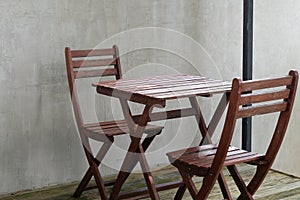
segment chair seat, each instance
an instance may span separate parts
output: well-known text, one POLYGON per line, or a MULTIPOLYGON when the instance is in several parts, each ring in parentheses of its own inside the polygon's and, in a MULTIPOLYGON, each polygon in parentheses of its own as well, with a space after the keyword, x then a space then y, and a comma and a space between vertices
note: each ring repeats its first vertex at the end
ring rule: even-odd
MULTIPOLYGON (((87 136, 94 139, 101 139, 104 135, 107 137, 111 137, 124 134, 130 134, 129 129, 126 121, 124 120, 119 120, 115 121, 110 121, 94 123, 89 124, 85 124, 82 126, 87 132, 87 136)), ((148 134, 150 136, 157 134, 159 134, 163 128, 162 126, 159 126, 148 124, 145 129, 144 133, 148 134)))
MULTIPOLYGON (((207 145, 199 146, 167 153, 170 161, 174 166, 178 167, 178 166, 187 168, 196 175, 204 176, 211 166, 218 147, 218 145, 214 144, 207 145)), ((233 146, 230 146, 223 166, 229 166, 241 163, 243 163, 264 164, 263 159, 265 155, 247 151, 239 149, 233 146)))

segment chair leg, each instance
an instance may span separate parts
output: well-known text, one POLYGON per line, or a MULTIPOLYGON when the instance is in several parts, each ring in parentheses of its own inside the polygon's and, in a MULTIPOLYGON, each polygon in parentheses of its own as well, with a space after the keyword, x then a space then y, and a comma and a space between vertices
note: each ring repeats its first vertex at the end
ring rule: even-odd
POLYGON ((247 187, 249 192, 253 195, 255 195, 254 194, 260 186, 268 173, 269 170, 271 165, 258 165, 256 171, 256 172, 252 179, 249 183, 247 187))
MULTIPOLYGON (((132 156, 132 159, 128 160, 127 159, 125 164, 123 163, 124 166, 126 166, 126 168, 119 172, 117 179, 120 183, 124 183, 125 181, 128 177, 133 169, 135 167, 139 160, 138 156, 132 156)), ((142 145, 143 150, 146 151, 149 146, 157 135, 158 134, 147 137, 143 140, 142 145)), ((110 199, 116 199, 118 198, 115 193, 119 193, 121 189, 122 185, 114 185, 112 195, 111 193, 110 199)), ((137 150, 137 153, 139 153, 139 147, 137 150)))
POLYGON ((213 175, 211 176, 206 176, 203 178, 202 185, 197 195, 196 196, 195 200, 200 200, 207 199, 207 198, 210 193, 219 175, 213 175), (216 177, 214 176, 218 176, 216 177))
MULTIPOLYGON (((186 189, 187 187, 193 199, 202 199, 202 197, 200 197, 196 187, 192 180, 192 178, 189 174, 184 172, 181 170, 179 170, 185 184, 178 189, 177 191, 174 199, 178 200, 182 199, 186 189)), ((220 173, 219 177, 218 175, 218 181, 223 195, 224 199, 229 199, 231 200, 232 198, 230 194, 229 189, 225 180, 223 173, 220 173)), ((203 195, 206 196, 207 196, 208 195, 203 195)), ((207 193, 209 193, 208 191, 207 193)), ((208 197, 204 197, 206 198, 208 197)))
POLYGON ((182 199, 185 192, 187 188, 186 184, 181 184, 183 185, 179 187, 174 198, 174 200, 181 200, 182 199))
POLYGON ((149 166, 144 154, 147 149, 157 134, 152 136, 151 136, 144 139, 142 143, 143 144, 139 146, 139 150, 138 150, 140 155, 139 157, 139 161, 143 171, 143 175, 145 179, 151 199, 159 199, 159 197, 157 193, 154 180, 152 174, 151 174, 149 166))
POLYGON ((104 183, 103 179, 99 171, 98 166, 95 162, 95 160, 90 151, 85 148, 84 148, 87 158, 91 168, 91 170, 95 179, 100 196, 102 200, 107 200, 107 194, 104 183))
POLYGON ((241 194, 238 198, 238 199, 243 200, 253 200, 252 194, 249 192, 245 183, 239 173, 235 165, 232 165, 227 167, 235 182, 238 188, 241 193, 241 194))
MULTIPOLYGON (((80 197, 82 193, 90 181, 93 175, 93 172, 91 166, 90 166, 82 179, 80 183, 75 191, 73 195, 73 197, 77 197, 76 198, 80 197)), ((113 141, 114 140, 110 140, 110 141, 104 143, 101 148, 100 148, 96 157, 94 160, 94 161, 97 166, 98 167, 101 163, 105 155, 111 146, 113 141)))
POLYGON ((83 178, 78 186, 75 191, 73 195, 73 197, 78 198, 80 197, 84 190, 87 185, 91 179, 93 175, 92 170, 92 169, 90 166, 83 178))
MULTIPOLYGON (((157 135, 154 135, 150 137, 147 137, 143 140, 142 145, 143 150, 146 151, 147 149, 150 145, 154 139, 157 135)), ((132 161, 132 165, 128 167, 127 171, 129 172, 130 171, 135 167, 138 161, 137 157, 136 160, 132 161)), ((131 173, 127 173, 125 174, 124 172, 124 179, 126 180, 130 174, 131 173)), ((139 151, 138 153, 140 153, 139 151)))
POLYGON ((222 194, 224 198, 224 199, 228 199, 231 200, 232 198, 230 192, 230 191, 226 182, 225 177, 222 171, 221 171, 218 177, 218 181, 222 194))
MULTIPOLYGON (((192 176, 187 172, 184 171, 186 170, 179 168, 178 169, 179 173, 180 173, 182 178, 185 185, 185 187, 187 187, 189 191, 189 192, 193 199, 195 199, 198 192, 198 191, 195 185, 192 180, 192 176)), ((187 189, 179 188, 176 194, 176 196, 183 196, 184 192, 187 189)))
MULTIPOLYGON (((182 177, 183 181, 185 185, 188 189, 190 194, 194 200, 200 200, 207 199, 208 196, 214 185, 216 181, 216 179, 221 175, 216 174, 212 176, 207 176, 203 178, 202 185, 199 191, 197 189, 192 179, 192 175, 184 169, 181 167, 177 167, 178 170, 182 177)), ((183 186, 179 188, 176 194, 176 198, 178 195, 178 197, 183 196, 184 190, 184 186, 183 186)), ((230 198, 230 193, 228 193, 228 195, 230 198)), ((222 195, 226 196, 227 193, 222 195)), ((222 182, 226 184, 226 183, 222 181, 222 182)))
MULTIPOLYGON (((109 140, 104 143, 108 145, 102 145, 96 157, 98 156, 101 160, 99 161, 92 155, 92 151, 90 145, 89 140, 86 136, 82 135, 84 136, 81 135, 81 139, 86 157, 90 166, 90 170, 92 174, 94 177, 99 193, 102 200, 106 200, 108 199, 107 194, 104 183, 103 179, 99 171, 98 167, 102 160, 106 152, 101 151, 102 147, 103 148, 108 150, 113 140, 110 138, 107 139, 109 140)), ((82 181, 82 185, 79 186, 80 188, 77 193, 82 193, 81 189, 86 187, 83 185, 88 183, 88 178, 90 181, 90 173, 87 172, 86 175, 88 176, 83 178, 85 179, 82 181)))
POLYGON ((154 179, 153 176, 150 171, 150 168, 146 159, 142 145, 140 145, 139 148, 139 162, 143 172, 144 179, 145 179, 149 194, 151 199, 156 199, 158 200, 159 198, 155 185, 154 179))

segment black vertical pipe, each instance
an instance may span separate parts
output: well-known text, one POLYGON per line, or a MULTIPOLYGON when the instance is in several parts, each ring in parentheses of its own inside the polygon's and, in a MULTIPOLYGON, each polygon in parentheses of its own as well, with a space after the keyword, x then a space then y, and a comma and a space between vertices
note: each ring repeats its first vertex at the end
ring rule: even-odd
MULTIPOLYGON (((252 79, 252 75, 253 69, 252 70, 253 52, 253 0, 244 0, 244 6, 243 27, 243 80, 250 80, 252 79)), ((252 126, 252 121, 251 117, 246 118, 242 119, 242 149, 246 150, 251 151, 251 142, 252 136, 251 138, 252 126)))

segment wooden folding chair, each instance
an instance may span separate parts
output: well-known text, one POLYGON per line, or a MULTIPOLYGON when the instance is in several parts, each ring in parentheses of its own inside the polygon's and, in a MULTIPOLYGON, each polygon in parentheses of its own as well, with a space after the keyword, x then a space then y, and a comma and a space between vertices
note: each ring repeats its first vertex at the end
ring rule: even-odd
MULTIPOLYGON (((235 78, 232 82, 232 92, 231 90, 229 105, 225 122, 220 140, 218 144, 210 144, 181 150, 169 153, 167 153, 169 159, 174 166, 178 168, 183 180, 193 199, 202 200, 207 198, 215 183, 218 176, 221 171, 222 167, 227 167, 241 193, 238 199, 253 199, 254 194, 262 183, 268 172, 278 152, 284 137, 288 124, 293 106, 298 80, 298 73, 295 71, 290 71, 288 76, 276 78, 250 81, 243 82, 239 79, 235 78), (236 122, 237 119, 247 117, 266 114, 269 113, 279 113, 277 121, 272 138, 268 146, 266 153, 262 154, 241 150, 230 145, 236 122), (257 170, 250 182, 246 185, 235 166, 240 163, 245 163, 255 165, 257 170), (192 180, 193 175, 203 177, 201 189, 197 190, 192 180)), ((177 192, 185 192, 182 189, 177 192)))
MULTIPOLYGON (((75 197, 79 197, 85 189, 90 189, 87 186, 93 175, 102 200, 108 199, 105 186, 114 184, 114 181, 104 183, 104 182, 98 168, 107 152, 114 141, 114 136, 125 134, 129 134, 129 130, 125 120, 124 120, 90 123, 85 123, 82 116, 75 81, 75 79, 86 78, 91 78, 105 76, 111 76, 117 79, 123 78, 122 77, 118 48, 115 44, 112 48, 104 49, 74 50, 72 50, 68 47, 65 48, 65 54, 67 71, 69 87, 76 121, 83 147, 89 164, 89 168, 80 183, 73 195, 75 197), (103 143, 96 156, 93 155, 89 141, 89 138, 103 143)), ((145 150, 157 134, 161 133, 162 127, 150 125, 146 127, 145 132, 147 135, 142 145, 145 150)), ((94 89, 91 85, 90 89, 94 89)))

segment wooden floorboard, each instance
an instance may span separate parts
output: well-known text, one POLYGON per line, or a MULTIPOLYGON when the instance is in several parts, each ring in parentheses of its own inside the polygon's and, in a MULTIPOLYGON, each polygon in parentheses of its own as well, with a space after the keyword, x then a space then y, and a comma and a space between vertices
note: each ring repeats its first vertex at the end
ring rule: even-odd
MULTIPOLYGON (((263 184, 254 197, 255 199, 262 200, 268 199, 275 200, 279 199, 286 200, 296 200, 300 199, 300 179, 295 177, 280 173, 271 171, 267 176, 263 184)), ((78 183, 73 183, 69 184, 46 188, 39 190, 23 192, 2 196, 0 196, 1 200, 75 200, 76 198, 71 197, 78 183)), ((179 180, 180 177, 177 172, 173 167, 167 167, 154 173, 156 183, 158 184, 167 181, 179 180)), ((144 187, 145 185, 141 174, 135 174, 130 176, 122 189, 124 191, 144 187)), ((246 182, 249 180, 254 171, 253 167, 245 165, 238 166, 238 168, 246 182)), ((93 200, 100 199, 97 190, 91 190, 83 193, 81 197, 77 200, 93 200)), ((234 200, 239 194, 239 193, 228 172, 224 170, 225 177, 232 192, 234 200)), ((173 199, 176 189, 160 192, 160 199, 167 200, 173 199)), ((208 199, 222 199, 222 196, 218 187, 216 184, 208 199)), ((183 199, 188 200, 192 199, 187 191, 183 199)), ((201 178, 193 178, 196 182, 197 186, 199 186, 201 182, 201 178)))

